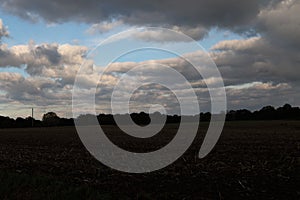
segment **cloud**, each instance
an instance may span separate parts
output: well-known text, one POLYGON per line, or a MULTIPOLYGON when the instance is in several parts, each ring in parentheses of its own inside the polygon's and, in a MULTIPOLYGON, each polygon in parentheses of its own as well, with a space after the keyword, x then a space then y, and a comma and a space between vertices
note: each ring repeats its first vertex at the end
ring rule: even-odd
POLYGON ((117 27, 122 25, 123 23, 123 22, 119 20, 120 21, 115 21, 109 22, 105 21, 100 23, 96 23, 91 26, 87 31, 87 33, 91 34, 92 35, 99 33, 104 33, 108 32, 117 27))
POLYGON ((284 82, 299 82, 300 70, 297 64, 300 58, 298 52, 292 48, 288 48, 277 45, 262 37, 256 37, 242 40, 237 40, 223 41, 213 46, 211 55, 225 78, 230 78, 238 83, 254 81, 263 81, 284 82))
MULTIPOLYGON (((21 61, 28 60, 32 62, 31 67, 27 66, 26 70, 30 72, 28 78, 18 73, 6 72, 0 72, 0 84, 1 90, 5 92, 7 99, 25 104, 34 104, 39 106, 52 105, 70 105, 71 101, 71 93, 75 77, 78 69, 83 59, 82 55, 86 52, 86 47, 68 45, 54 44, 43 44, 38 45, 32 44, 21 46, 16 46, 6 49, 9 52, 21 61), (31 60, 36 59, 36 64, 31 60), (30 68, 36 68, 39 70, 34 70, 30 68)), ((271 102, 277 105, 287 102, 296 102, 298 95, 292 91, 299 90, 299 86, 295 80, 291 79, 287 76, 284 80, 278 75, 276 75, 276 70, 269 73, 257 71, 258 64, 251 62, 257 53, 257 51, 266 53, 262 57, 269 58, 273 53, 267 52, 271 50, 266 43, 263 43, 259 37, 238 41, 240 40, 225 41, 218 44, 213 48, 215 52, 211 53, 218 65, 225 81, 229 106, 230 109, 245 107, 252 109, 256 109, 271 102), (223 54, 231 55, 229 58, 223 54), (279 94, 286 94, 284 97, 279 94), (240 58, 243 53, 244 57, 240 58), (245 67, 240 64, 244 63, 245 67)), ((154 74, 150 72, 159 73, 159 66, 152 64, 157 63, 169 66, 184 74, 187 79, 191 83, 200 99, 203 110, 208 110, 209 106, 209 95, 204 80, 200 79, 198 75, 189 63, 179 58, 171 58, 154 61, 132 62, 125 62, 113 63, 107 72, 102 78, 96 94, 98 106, 96 106, 99 112, 109 112, 110 100, 112 92, 120 77, 129 70, 138 65, 147 65, 151 66, 149 73, 143 73, 140 78, 147 81, 154 74)), ((144 87, 145 91, 135 91, 133 98, 132 111, 138 111, 143 103, 146 108, 152 102, 159 102, 166 107, 167 111, 171 113, 178 108, 177 100, 173 97, 171 93, 156 85, 152 87, 144 87)), ((84 98, 88 91, 95 86, 99 79, 98 73, 103 69, 101 67, 90 70, 85 70, 81 77, 81 96, 84 98)), ((203 59, 201 52, 194 52, 188 55, 192 59, 203 59)), ((277 63, 268 63, 270 69, 278 69, 277 63)), ((213 77, 206 80, 211 84, 220 81, 213 77)), ((184 93, 185 91, 183 86, 177 85, 180 92, 184 93)), ((165 79, 172 81, 172 77, 165 76, 165 79)), ((259 58, 257 62, 262 62, 259 58)))
POLYGON ((299 97, 299 93, 296 92, 300 90, 293 87, 289 84, 285 83, 281 83, 277 84, 270 82, 254 82, 232 87, 233 86, 226 87, 227 99, 228 104, 228 108, 233 109, 237 109, 246 108, 252 110, 260 109, 261 107, 266 105, 281 106, 285 103, 288 102, 294 105, 298 105, 297 100, 299 97))
POLYGON ((84 60, 84 56, 88 49, 88 47, 65 44, 60 45, 55 43, 49 44, 47 43, 36 45, 32 42, 27 45, 18 45, 10 47, 7 47, 7 45, 0 45, 0 67, 6 67, 13 66, 18 67, 25 66, 25 70, 31 75, 42 75, 52 77, 56 77, 64 73, 64 69, 71 66, 75 68, 80 66, 84 60))
MULTIPOLYGON (((49 24, 54 23, 62 23, 70 21, 92 24, 87 32, 92 34, 99 33, 103 33, 123 24, 125 25, 141 27, 150 26, 158 26, 180 31, 188 35, 197 40, 202 39, 212 27, 216 27, 235 32, 253 35, 266 34, 276 40, 290 41, 289 44, 293 44, 296 40, 299 45, 299 38, 296 33, 299 33, 299 22, 298 15, 300 7, 298 0, 254 0, 250 1, 230 0, 225 1, 221 0, 189 0, 183 1, 179 0, 165 1, 154 0, 150 1, 142 1, 126 0, 121 3, 117 0, 89 0, 91 1, 80 0, 75 3, 68 0, 36 1, 34 0, 4 0, 0 2, 0 7, 4 11, 18 16, 27 20, 36 21, 42 18, 49 24)), ((163 35, 161 36, 167 40, 171 40, 163 35)))
MULTIPOLYGON (((287 50, 282 48, 274 48, 272 44, 260 37, 256 37, 247 39, 223 41, 215 45, 210 53, 212 57, 217 64, 225 81, 229 106, 230 109, 245 107, 252 109, 256 109, 260 107, 264 104, 280 105, 286 102, 296 103, 299 97, 295 91, 299 91, 299 73, 298 66, 292 64, 300 57, 297 57, 297 52, 281 55, 287 50)), ((26 77, 20 74, 11 72, 0 72, 0 87, 9 101, 19 102, 25 104, 44 106, 45 105, 70 105, 71 101, 71 92, 76 74, 86 54, 87 48, 83 46, 77 46, 66 44, 41 44, 37 45, 31 42, 27 45, 19 45, 8 48, 7 46, 2 45, 1 51, 7 54, 0 59, 1 65, 18 66, 28 63, 24 68, 30 76, 26 77)), ((102 78, 96 95, 98 99, 97 103, 99 111, 102 109, 108 112, 110 97, 114 87, 121 76, 129 70, 138 65, 149 65, 154 73, 159 73, 159 67, 152 64, 157 63, 173 67, 177 71, 182 73, 192 85, 204 106, 203 110, 207 110, 209 101, 208 92, 204 81, 199 76, 189 63, 179 58, 167 58, 169 59, 151 60, 140 62, 123 62, 113 63, 107 72, 102 78)), ((133 104, 133 110, 141 107, 144 99, 152 100, 156 100, 167 106, 167 111, 172 112, 172 104, 176 110, 176 99, 172 98, 172 95, 161 95, 161 89, 156 86, 153 88, 146 88, 151 93, 143 92, 138 92, 134 94, 134 100, 137 102, 133 104), (159 91, 153 95, 153 89, 159 91), (146 98, 147 94, 153 98, 146 98)), ((80 74, 83 99, 89 89, 94 87, 98 81, 98 75, 102 68, 101 67, 93 68, 90 62, 84 72, 81 76, 80 74)), ((203 56, 201 51, 191 53, 186 56, 195 60, 199 59, 203 61, 203 56)), ((140 77, 145 80, 149 79, 154 74, 153 73, 145 73, 140 77)), ((212 85, 219 80, 212 77, 206 80, 212 85)), ((184 87, 178 86, 179 89, 184 93, 184 87)), ((172 77, 166 77, 172 81, 172 77)))
POLYGON ((9 35, 9 33, 7 29, 4 25, 1 18, 0 19, 0 45, 1 43, 1 39, 4 37, 8 37, 9 35))
POLYGON ((217 26, 223 28, 232 28, 247 25, 256 17, 260 10, 260 8, 265 6, 265 1, 255 0, 250 1, 230 0, 225 1, 221 0, 212 1, 208 0, 189 0, 183 1, 179 0, 165 1, 154 0, 152 1, 141 1, 127 0, 121 2, 117 0, 89 0, 91 1, 80 0, 75 3, 69 0, 38 1, 32 0, 11 0, 9 1, 2 1, 0 5, 4 11, 8 12, 26 19, 35 21, 40 17, 49 23, 59 23, 69 21, 83 22, 92 24, 104 21, 108 22, 112 20, 121 20, 126 24, 130 25, 143 26, 147 25, 152 26, 178 26, 201 27, 210 28, 208 27, 217 26))
POLYGON ((204 38, 204 37, 208 35, 209 30, 206 28, 202 26, 193 27, 185 26, 174 26, 173 25, 172 30, 176 31, 181 32, 187 35, 195 40, 199 40, 204 38))
POLYGON ((36 96, 43 96, 43 95, 40 90, 36 87, 29 81, 19 74, 15 73, 11 73, 3 72, 1 73, 0 74, 0 81, 1 89, 7 92, 6 96, 7 98, 24 102, 31 102, 35 100, 36 96))
POLYGON ((171 27, 166 27, 172 31, 168 31, 165 29, 158 29, 146 28, 142 29, 138 32, 136 32, 133 36, 136 40, 137 39, 149 42, 157 42, 161 43, 170 42, 189 42, 192 40, 190 39, 178 34, 174 34, 171 32, 173 31, 177 32, 185 34, 195 40, 199 40, 203 38, 207 35, 208 35, 208 31, 206 28, 202 27, 198 27, 178 26, 173 26, 171 27))
POLYGON ((267 38, 274 43, 286 46, 299 48, 300 44, 300 40, 299 36, 300 32, 300 21, 299 17, 300 7, 300 1, 296 0, 286 0, 280 2, 273 7, 269 7, 260 11, 258 15, 257 26, 257 30, 267 38))
MULTIPOLYGON (((300 90, 299 80, 300 72, 299 65, 300 35, 299 22, 300 2, 296 0, 268 1, 253 0, 253 1, 224 0, 210 1, 206 0, 198 1, 194 0, 182 1, 176 0, 171 2, 159 1, 135 1, 127 0, 121 4, 117 1, 79 1, 75 3, 65 0, 42 1, 22 0, 12 0, 10 1, 1 1, 1 7, 6 11, 30 20, 36 20, 41 17, 48 23, 60 23, 68 21, 83 22, 93 24, 89 31, 93 33, 103 33, 123 24, 142 27, 148 26, 161 26, 185 33, 197 40, 204 38, 211 27, 217 27, 241 33, 254 33, 255 37, 247 35, 244 39, 222 41, 214 45, 211 50, 210 55, 216 63, 224 79, 230 108, 238 109, 244 106, 255 110, 265 104, 281 105, 287 102, 298 105, 300 90)), ((26 77, 16 73, 0 72, 0 85, 6 96, 10 101, 29 102, 44 105, 55 105, 70 102, 72 85, 78 70, 87 52, 87 47, 67 44, 36 44, 32 42, 28 44, 9 47, 4 44, 0 44, 0 68, 12 66, 23 67, 30 76, 26 77)), ((154 61, 145 61, 140 63, 132 62, 114 63, 102 81, 97 96, 104 101, 109 100, 109 95, 119 76, 138 64, 148 64, 154 61)), ((176 58, 169 58, 155 61, 172 67, 185 75, 196 89, 198 95, 207 98, 207 91, 205 85, 188 63, 176 58)), ((160 42, 179 40, 161 32, 144 31, 136 35, 136 39, 156 41, 160 42)), ((98 81, 97 74, 93 74, 97 69, 91 67, 82 76, 82 96, 84 97, 86 91, 98 81)), ((0 39, 9 35, 7 29, 0 19, 0 39)), ((202 59, 201 52, 194 52, 189 56, 193 59, 202 59)), ((165 103, 176 104, 168 98, 159 100, 165 103)), ((138 93, 133 97, 145 99, 144 93, 138 93)), ((212 83, 220 81, 212 78, 208 80, 212 83)), ((153 93, 153 97, 163 98, 153 93)), ((146 80, 148 75, 144 74, 146 80)))

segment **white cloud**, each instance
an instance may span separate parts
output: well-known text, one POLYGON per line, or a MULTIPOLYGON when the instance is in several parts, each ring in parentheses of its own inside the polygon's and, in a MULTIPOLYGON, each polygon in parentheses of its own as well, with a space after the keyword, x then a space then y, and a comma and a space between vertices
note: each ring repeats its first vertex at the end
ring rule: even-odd
POLYGON ((45 75, 55 76, 60 75, 64 72, 64 68, 72 66, 72 69, 75 70, 81 65, 83 61, 88 48, 83 46, 78 46, 66 44, 61 45, 53 43, 49 44, 45 43, 45 44, 36 45, 31 42, 27 45, 18 45, 10 47, 10 48, 5 45, 0 45, 0 67, 6 67, 10 66, 21 67, 22 65, 26 65, 25 69, 29 74, 34 75, 40 75, 46 73, 45 75))
POLYGON ((0 20, 0 42, 1 44, 1 39, 4 37, 8 37, 9 35, 9 31, 8 33, 7 27, 5 27, 3 23, 1 17, 0 20))
POLYGON ((122 25, 124 23, 120 20, 116 20, 118 21, 107 22, 109 21, 104 21, 100 23, 93 24, 87 31, 87 33, 91 34, 92 35, 100 33, 100 34, 108 32, 122 25))
POLYGON ((189 42, 191 41, 190 37, 195 40, 199 40, 206 36, 208 33, 208 29, 205 28, 200 26, 195 27, 183 26, 172 26, 170 27, 165 27, 171 30, 173 30, 172 31, 168 31, 164 29, 157 30, 157 29, 146 28, 140 31, 135 33, 134 37, 137 39, 145 41, 151 41, 163 43, 168 42, 189 42), (179 34, 174 34, 171 32, 174 31, 187 35, 189 37, 185 37, 179 34))

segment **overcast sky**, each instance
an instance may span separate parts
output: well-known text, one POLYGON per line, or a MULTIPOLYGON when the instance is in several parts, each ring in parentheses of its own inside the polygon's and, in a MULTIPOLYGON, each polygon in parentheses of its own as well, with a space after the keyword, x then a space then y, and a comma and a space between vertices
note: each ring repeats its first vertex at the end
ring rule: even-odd
MULTIPOLYGON (((253 0, 249 1, 231 0, 168 0, 137 1, 129 0, 118 1, 114 0, 53 0, 49 1, 23 0, 0 0, 0 115, 19 116, 30 116, 30 107, 35 107, 38 119, 45 111, 56 111, 61 117, 71 117, 71 107, 72 89, 77 72, 88 52, 106 38, 119 32, 136 27, 162 27, 185 33, 204 47, 218 67, 223 78, 228 98, 228 109, 246 108, 251 110, 258 109, 265 105, 282 106, 285 102, 300 107, 300 16, 300 0, 253 0)), ((100 83, 97 95, 99 102, 98 112, 108 112, 107 104, 110 88, 117 80, 117 76, 133 66, 155 60, 159 63, 167 64, 188 76, 189 68, 188 64, 164 53, 157 54, 152 52, 148 52, 137 56, 130 56, 114 62, 111 70, 100 83)), ((171 44, 178 42, 185 42, 161 33, 145 32, 137 37, 137 44, 140 40, 171 44)), ((139 96, 142 100, 155 101, 159 100, 163 105, 174 106, 177 101, 171 101, 172 94, 162 99, 162 93, 169 94, 166 90, 156 91, 139 96)), ((187 77, 201 98, 205 99, 205 91, 202 80, 191 77, 187 77)), ((85 86, 88 87, 98 81, 99 77, 87 72, 85 86)), ((196 52, 188 52, 196 59, 202 57, 196 52)), ((94 71, 99 72, 106 66, 99 66, 94 71)), ((109 58, 110 51, 100 53, 109 58)), ((135 94, 134 98, 138 98, 141 91, 135 94)), ((203 110, 208 109, 205 104, 203 110)))

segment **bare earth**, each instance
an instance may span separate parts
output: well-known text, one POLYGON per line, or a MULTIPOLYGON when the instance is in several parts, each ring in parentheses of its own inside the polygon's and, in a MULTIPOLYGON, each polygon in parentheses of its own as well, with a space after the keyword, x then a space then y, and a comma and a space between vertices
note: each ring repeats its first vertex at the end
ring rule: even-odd
MULTIPOLYGON (((108 168, 93 158, 84 147, 78 137, 75 128, 71 127, 38 128, 18 129, 0 129, 0 199, 38 199, 45 198, 52 199, 56 198, 67 199, 300 199, 300 121, 247 121, 243 122, 227 122, 219 142, 211 153, 203 159, 198 159, 197 155, 208 123, 201 123, 198 135, 190 149, 178 160, 171 165, 161 170, 144 174, 132 174, 124 173, 108 168)), ((166 126, 162 132, 150 139, 133 139, 124 135, 115 126, 103 126, 114 143, 125 149, 140 152, 152 151, 160 148, 169 142, 176 133, 177 124, 166 126)))

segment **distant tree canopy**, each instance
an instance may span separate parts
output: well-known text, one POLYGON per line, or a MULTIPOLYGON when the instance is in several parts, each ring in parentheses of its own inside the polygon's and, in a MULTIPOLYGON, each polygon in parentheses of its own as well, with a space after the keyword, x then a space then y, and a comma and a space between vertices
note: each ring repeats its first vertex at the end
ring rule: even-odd
POLYGON ((266 106, 261 109, 258 111, 251 112, 251 111, 244 109, 240 110, 236 110, 236 111, 232 110, 227 113, 226 119, 229 120, 300 120, 300 108, 298 107, 293 107, 288 104, 286 104, 282 107, 280 107, 276 109, 274 107, 270 106, 266 106))
MULTIPOLYGON (((285 104, 285 105, 276 109, 272 106, 266 106, 261 109, 257 111, 252 112, 246 109, 234 110, 227 111, 226 118, 227 121, 248 120, 300 120, 300 107, 293 107, 289 104, 285 104)), ((74 126, 74 119, 60 118, 55 112, 49 112, 43 115, 42 121, 34 119, 30 117, 24 118, 19 117, 14 119, 8 117, 0 116, 0 128, 19 128, 32 127, 32 125, 35 127, 63 126, 74 126)), ((109 114, 100 114, 96 116, 89 114, 84 115, 80 115, 76 120, 85 124, 94 123, 98 121, 101 125, 112 125, 116 124, 115 120, 113 115, 109 114)), ((151 117, 159 117, 160 113, 148 114, 144 112, 139 113, 131 113, 130 116, 134 122, 140 125, 148 125, 151 121, 151 117)), ((165 123, 179 123, 182 117, 186 117, 188 116, 168 115, 165 123)), ((211 113, 207 112, 208 113, 200 113, 200 121, 210 121, 211 113)), ((119 116, 123 117, 126 115, 121 115, 119 116)), ((128 116, 130 114, 125 114, 128 116)))
POLYGON ((58 126, 60 121, 60 119, 57 115, 57 114, 53 112, 49 112, 45 114, 44 113, 42 120, 44 126, 58 126))

